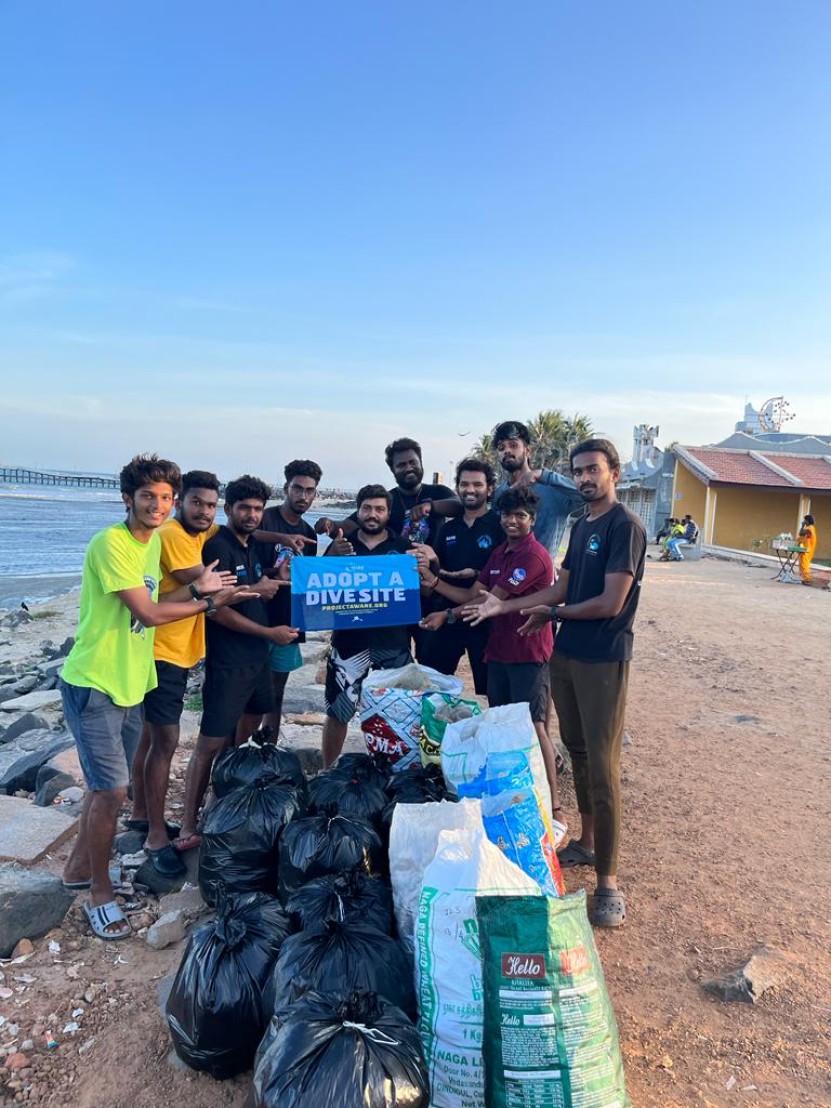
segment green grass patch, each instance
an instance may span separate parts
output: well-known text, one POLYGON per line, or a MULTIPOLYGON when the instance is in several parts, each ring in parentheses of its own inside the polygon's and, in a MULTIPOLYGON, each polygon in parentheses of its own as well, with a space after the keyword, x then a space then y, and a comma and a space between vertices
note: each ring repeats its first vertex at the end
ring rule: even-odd
POLYGON ((49 609, 43 609, 31 613, 32 620, 43 620, 58 616, 60 614, 57 610, 49 609))
POLYGON ((185 709, 189 711, 196 712, 201 711, 203 707, 202 695, 201 692, 197 692, 188 697, 185 701, 185 709))

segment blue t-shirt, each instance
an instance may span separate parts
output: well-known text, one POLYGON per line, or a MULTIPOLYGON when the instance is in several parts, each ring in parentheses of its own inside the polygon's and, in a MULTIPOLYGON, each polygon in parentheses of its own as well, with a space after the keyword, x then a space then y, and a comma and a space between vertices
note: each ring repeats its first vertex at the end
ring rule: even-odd
MULTIPOLYGON (((549 469, 543 468, 539 477, 530 487, 539 499, 539 503, 533 532, 538 541, 551 553, 552 557, 556 557, 566 527, 567 519, 570 513, 583 504, 582 500, 572 480, 549 469)), ((507 481, 503 481, 496 488, 493 499, 493 507, 499 510, 498 499, 510 487, 507 481)))

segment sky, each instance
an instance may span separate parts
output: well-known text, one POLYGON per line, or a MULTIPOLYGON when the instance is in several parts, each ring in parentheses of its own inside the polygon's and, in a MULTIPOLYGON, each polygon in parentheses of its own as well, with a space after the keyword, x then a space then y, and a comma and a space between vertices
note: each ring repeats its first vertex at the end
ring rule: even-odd
POLYGON ((293 456, 319 460, 326 485, 348 487, 386 478, 382 447, 402 434, 422 442, 426 469, 445 473, 493 423, 553 408, 586 415, 629 456, 635 423, 659 425, 658 442, 708 443, 729 435, 745 406, 784 393, 795 414, 791 429, 831 434, 831 72, 828 65, 831 7, 825 0, 698 0, 694 3, 532 0, 512 5, 486 0, 251 2, 2 0, 0 12, 0 462, 113 472, 136 452, 151 451, 228 478, 246 470, 273 481, 293 456))

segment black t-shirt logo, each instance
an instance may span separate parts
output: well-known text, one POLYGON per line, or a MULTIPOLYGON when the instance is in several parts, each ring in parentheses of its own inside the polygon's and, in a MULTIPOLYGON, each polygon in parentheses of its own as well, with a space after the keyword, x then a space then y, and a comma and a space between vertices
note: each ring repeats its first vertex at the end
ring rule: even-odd
POLYGON ((589 537, 586 547, 586 554, 596 555, 599 552, 601 543, 599 535, 595 533, 589 537))

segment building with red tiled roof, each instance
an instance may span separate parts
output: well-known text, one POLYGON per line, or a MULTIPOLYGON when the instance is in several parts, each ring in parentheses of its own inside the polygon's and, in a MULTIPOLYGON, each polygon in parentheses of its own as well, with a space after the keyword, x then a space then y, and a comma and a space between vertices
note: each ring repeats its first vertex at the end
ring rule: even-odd
POLYGON ((769 550, 772 538, 783 533, 797 534, 804 514, 814 515, 818 534, 817 557, 831 558, 831 446, 826 454, 789 453, 782 450, 768 450, 761 439, 755 449, 683 446, 675 447, 676 462, 673 489, 673 514, 677 517, 689 512, 700 526, 704 544, 743 550, 769 550))

